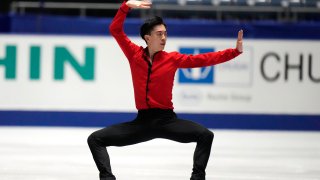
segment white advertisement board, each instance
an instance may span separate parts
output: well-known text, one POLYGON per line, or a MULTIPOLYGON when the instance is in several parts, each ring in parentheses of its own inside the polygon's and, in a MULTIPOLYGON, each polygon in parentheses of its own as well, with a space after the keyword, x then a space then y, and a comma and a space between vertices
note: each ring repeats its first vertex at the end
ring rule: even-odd
MULTIPOLYGON (((51 36, 29 35, 0 35, 0 110, 47 110, 70 111, 120 111, 130 112, 135 110, 133 90, 129 66, 125 57, 114 39, 110 37, 94 36, 51 36)), ((254 113, 277 114, 320 114, 320 41, 282 40, 262 40, 244 39, 244 53, 230 62, 210 67, 177 70, 173 94, 173 103, 177 112, 209 113, 254 113)), ((196 54, 204 52, 221 50, 235 46, 236 39, 194 38, 179 38, 169 37, 165 51, 177 51, 188 54, 196 54)), ((131 37, 132 41, 145 47, 145 42, 137 37, 131 37)))

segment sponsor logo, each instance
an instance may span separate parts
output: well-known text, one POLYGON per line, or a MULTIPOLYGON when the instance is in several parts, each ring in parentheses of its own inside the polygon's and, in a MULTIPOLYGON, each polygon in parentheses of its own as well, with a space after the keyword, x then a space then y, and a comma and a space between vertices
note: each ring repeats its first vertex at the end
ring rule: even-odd
MULTIPOLYGON (((213 66, 207 66, 209 67, 193 68, 187 68, 179 69, 178 74, 179 72, 179 83, 193 83, 210 84, 214 83, 214 70, 213 66)), ((180 48, 180 53, 185 54, 190 54, 194 55, 203 53, 212 52, 215 50, 212 48, 180 48)))

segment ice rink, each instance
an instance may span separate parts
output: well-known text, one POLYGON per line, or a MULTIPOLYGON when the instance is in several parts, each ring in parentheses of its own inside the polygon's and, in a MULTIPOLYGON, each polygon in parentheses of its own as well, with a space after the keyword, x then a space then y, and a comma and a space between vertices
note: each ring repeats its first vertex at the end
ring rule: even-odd
MULTIPOLYGON (((215 137, 210 158, 207 169, 207 180, 320 180, 320 132, 258 131, 228 130, 214 130, 215 137)), ((98 128, 68 128, 46 127, 0 127, 0 180, 93 180, 98 179, 98 173, 87 144, 87 136, 98 128)), ((112 147, 108 148, 110 154, 113 171, 119 180, 185 180, 189 179, 192 167, 192 159, 195 143, 184 144, 162 139, 156 139, 151 141, 126 147, 112 147)))

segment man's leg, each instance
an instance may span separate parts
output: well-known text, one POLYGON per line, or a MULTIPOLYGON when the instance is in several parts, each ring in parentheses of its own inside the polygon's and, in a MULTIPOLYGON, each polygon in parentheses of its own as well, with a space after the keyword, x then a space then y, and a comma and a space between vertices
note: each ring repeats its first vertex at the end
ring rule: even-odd
POLYGON ((100 180, 114 180, 116 179, 111 170, 110 159, 106 147, 109 146, 123 146, 127 145, 134 144, 152 139, 147 129, 142 125, 135 121, 131 121, 133 122, 128 122, 119 124, 104 128, 93 133, 88 137, 88 144, 90 148, 92 154, 97 167, 100 173, 100 180))
POLYGON ((191 121, 184 120, 173 118, 173 119, 162 125, 158 130, 160 137, 180 142, 185 143, 193 142, 197 142, 196 148, 194 153, 193 162, 194 160, 193 166, 193 170, 191 180, 205 180, 205 170, 210 156, 211 148, 212 143, 214 135, 211 131, 201 125, 191 121))

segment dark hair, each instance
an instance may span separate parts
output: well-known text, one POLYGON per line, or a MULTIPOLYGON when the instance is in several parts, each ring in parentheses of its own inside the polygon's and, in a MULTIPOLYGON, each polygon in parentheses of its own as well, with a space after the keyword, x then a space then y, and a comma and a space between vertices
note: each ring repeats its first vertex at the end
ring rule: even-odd
POLYGON ((155 26, 163 24, 166 28, 167 27, 162 18, 158 16, 155 16, 155 17, 145 20, 144 24, 140 27, 140 34, 141 38, 145 40, 144 37, 147 33, 149 36, 151 32, 155 26))

